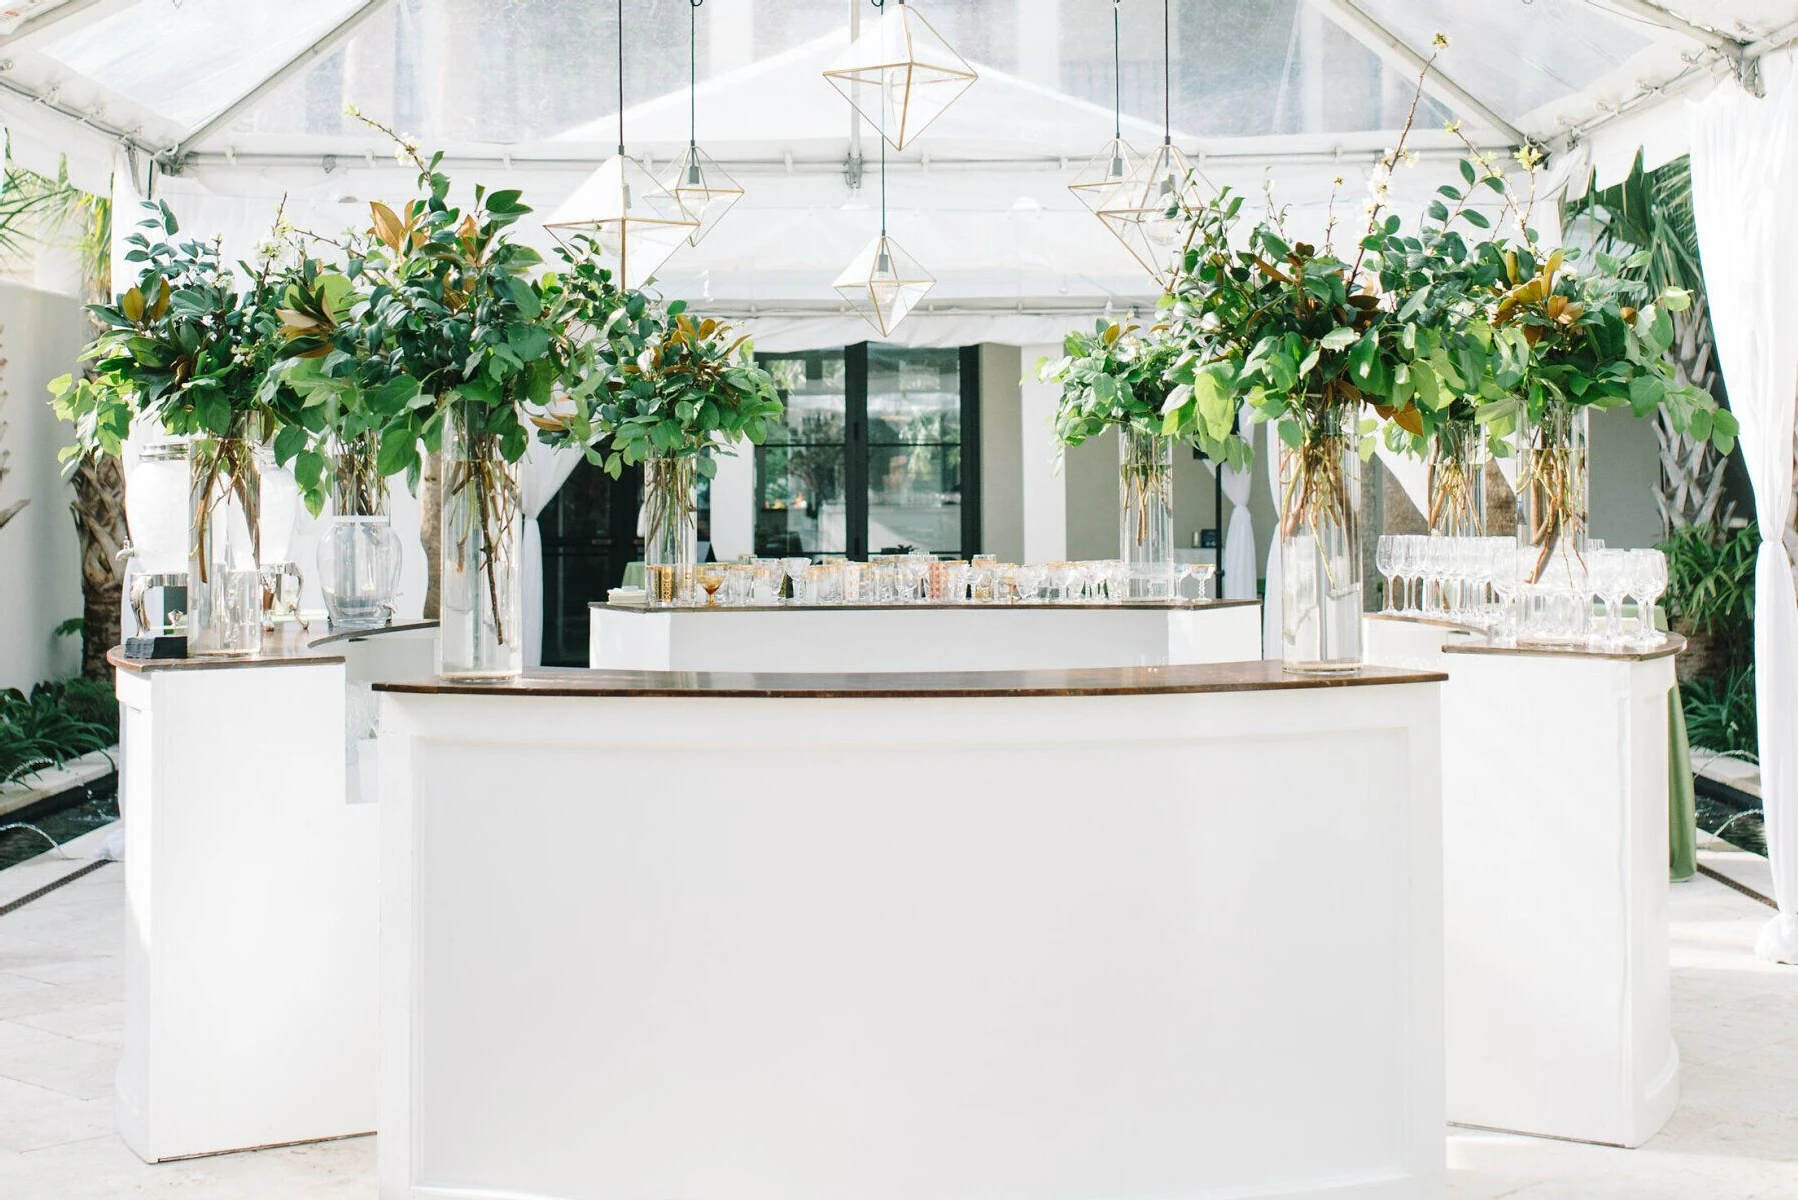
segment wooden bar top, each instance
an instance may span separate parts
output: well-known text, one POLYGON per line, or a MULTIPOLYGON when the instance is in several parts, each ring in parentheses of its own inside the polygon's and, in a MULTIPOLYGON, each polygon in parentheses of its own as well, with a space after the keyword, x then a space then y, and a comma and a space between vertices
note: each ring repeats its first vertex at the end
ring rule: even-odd
POLYGON ((254 654, 230 656, 194 656, 182 659, 131 659, 124 656, 123 647, 115 646, 107 651, 107 662, 115 668, 139 673, 172 670, 208 670, 320 665, 345 662, 341 647, 345 643, 389 634, 417 632, 437 628, 437 621, 415 621, 374 628, 324 632, 321 624, 316 636, 290 622, 272 632, 265 632, 260 649, 254 654))
POLYGON ((1445 654, 1543 657, 1548 658, 1603 661, 1642 662, 1676 655, 1686 649, 1686 641, 1682 635, 1662 634, 1658 643, 1645 650, 1595 650, 1582 645, 1523 644, 1515 646, 1492 645, 1481 638, 1451 638, 1444 642, 1442 649, 1445 654))
POLYGON ((725 673, 563 669, 538 669, 513 680, 487 682, 440 679, 375 683, 375 691, 412 695, 451 695, 493 697, 732 698, 769 699, 832 698, 977 698, 1197 694, 1300 690, 1443 682, 1446 674, 1372 666, 1341 675, 1316 675, 1288 672, 1279 663, 1259 661, 1165 666, 942 673, 725 673))
POLYGON ((1045 601, 1025 602, 931 602, 896 604, 851 603, 814 605, 804 604, 661 606, 652 608, 645 605, 595 601, 590 602, 589 608, 624 613, 690 614, 709 613, 783 613, 869 611, 910 613, 941 611, 1037 612, 1072 611, 1187 611, 1260 606, 1260 600, 1181 600, 1160 601, 1078 602, 1045 601))

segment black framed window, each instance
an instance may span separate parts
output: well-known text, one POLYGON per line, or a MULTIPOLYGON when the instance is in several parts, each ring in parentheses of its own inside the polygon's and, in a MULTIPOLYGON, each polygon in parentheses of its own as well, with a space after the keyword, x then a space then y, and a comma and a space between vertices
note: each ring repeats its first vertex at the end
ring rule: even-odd
POLYGON ((857 558, 909 548, 962 557, 979 551, 978 409, 979 349, 917 349, 862 343, 839 350, 758 356, 778 381, 788 410, 785 421, 756 452, 756 554, 767 556, 835 553, 857 558))

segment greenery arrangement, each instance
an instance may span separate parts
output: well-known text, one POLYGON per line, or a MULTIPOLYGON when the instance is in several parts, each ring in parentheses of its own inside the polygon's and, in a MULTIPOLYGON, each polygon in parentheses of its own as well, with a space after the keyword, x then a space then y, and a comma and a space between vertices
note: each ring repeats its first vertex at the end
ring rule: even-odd
POLYGON ((1188 331, 1172 320, 1149 327, 1099 320, 1092 333, 1072 332, 1064 339, 1062 359, 1038 363, 1038 378, 1062 385, 1053 431, 1062 446, 1076 446, 1112 427, 1144 435, 1187 437, 1214 459, 1247 466, 1248 448, 1236 432, 1236 404, 1223 389, 1209 386, 1209 376, 1195 383, 1191 375, 1188 331), (1177 377, 1184 357, 1187 379, 1177 377))
POLYGON ((16 689, 0 689, 0 783, 8 783, 92 752, 116 746, 119 736, 118 704, 109 681, 79 679, 40 683, 27 695, 16 689))
POLYGON ((1755 673, 1752 664, 1744 664, 1716 676, 1695 678, 1681 684, 1682 707, 1691 746, 1758 762, 1758 734, 1755 673))

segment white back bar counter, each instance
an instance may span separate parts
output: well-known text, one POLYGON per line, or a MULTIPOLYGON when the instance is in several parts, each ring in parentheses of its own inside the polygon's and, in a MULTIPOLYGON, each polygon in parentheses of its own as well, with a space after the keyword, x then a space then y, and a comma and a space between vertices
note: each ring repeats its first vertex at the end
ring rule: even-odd
POLYGON ((1244 661, 1261 657, 1261 612, 1257 600, 1192 602, 953 604, 655 608, 597 603, 590 606, 590 667, 600 669, 751 672, 956 671, 1135 666, 1244 661))
POLYGON ((1650 1139, 1670 1117, 1677 1101, 1679 1056, 1672 1036, 1668 920, 1668 699, 1678 638, 1651 654, 1602 655, 1556 650, 1497 650, 1472 643, 1453 626, 1374 616, 1367 621, 1367 652, 1380 660, 1449 673, 1442 695, 1448 1116, 1456 1123, 1633 1147, 1650 1139))
POLYGON ((347 737, 373 731, 364 695, 375 678, 412 677, 434 670, 435 627, 419 626, 303 642, 270 635, 264 653, 253 658, 136 662, 113 653, 122 723, 121 808, 124 820, 126 1029, 116 1094, 118 1128, 128 1146, 144 1160, 154 1161, 369 1132, 375 1123, 378 818, 372 794, 359 795, 346 768, 347 737))
POLYGON ((387 1200, 620 1200, 677 1196, 708 1200, 1086 1200, 1159 1197, 1439 1198, 1444 1187, 1438 675, 1373 668, 1335 680, 1296 676, 1258 662, 1158 668, 880 676, 541 671, 504 685, 379 684, 382 853, 380 1194, 387 1200))

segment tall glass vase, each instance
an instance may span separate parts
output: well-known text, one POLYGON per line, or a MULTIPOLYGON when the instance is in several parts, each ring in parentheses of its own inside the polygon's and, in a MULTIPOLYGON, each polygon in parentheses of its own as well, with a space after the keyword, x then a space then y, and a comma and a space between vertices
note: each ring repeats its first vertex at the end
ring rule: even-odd
POLYGON ((1287 670, 1314 673, 1347 673, 1361 665, 1363 570, 1359 533, 1361 494, 1361 460, 1358 452, 1359 414, 1353 402, 1324 407, 1296 447, 1280 443, 1280 530, 1282 626, 1282 659, 1287 670))
POLYGON ((1476 420, 1448 420, 1435 433, 1428 462, 1428 520, 1430 533, 1437 536, 1464 537, 1483 537, 1485 533, 1485 472, 1489 456, 1484 429, 1476 420))
POLYGON ((1137 600, 1166 600, 1176 594, 1172 523, 1173 495, 1172 440, 1126 427, 1120 430, 1120 506, 1119 529, 1120 558, 1125 568, 1126 598, 1137 600))
POLYGON ((1589 511, 1589 413, 1585 406, 1549 400, 1538 420, 1527 423, 1521 431, 1518 489, 1518 536, 1520 548, 1527 551, 1523 582, 1528 584, 1559 585, 1569 582, 1584 565, 1589 511))
POLYGON ((441 521, 440 630, 441 675, 454 679, 504 679, 519 676, 523 667, 521 566, 523 554, 522 500, 517 465, 504 460, 498 435, 484 430, 485 406, 459 402, 451 407, 444 431, 440 488, 441 521))
POLYGON ((386 625, 392 620, 403 559, 402 542, 391 526, 387 485, 376 464, 376 449, 371 439, 360 439, 338 446, 332 458, 332 513, 318 545, 319 580, 332 629, 368 629, 386 625))
POLYGON ((693 602, 697 544, 697 512, 694 495, 697 478, 697 458, 690 455, 653 455, 644 463, 645 555, 646 600, 652 607, 685 604, 693 602))
POLYGON ((262 631, 262 585, 259 563, 260 476, 253 443, 244 439, 197 439, 189 445, 189 575, 185 629, 190 657, 248 656, 260 651, 262 631))

